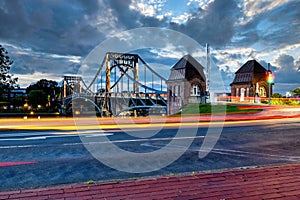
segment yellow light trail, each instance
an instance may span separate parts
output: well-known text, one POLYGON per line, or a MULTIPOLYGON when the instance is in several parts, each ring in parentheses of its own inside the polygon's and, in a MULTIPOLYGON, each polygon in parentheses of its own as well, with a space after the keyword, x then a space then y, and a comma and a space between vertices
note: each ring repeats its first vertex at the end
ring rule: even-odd
POLYGON ((251 125, 268 124, 272 124, 282 122, 300 122, 299 118, 277 119, 251 120, 236 121, 224 121, 226 122, 219 121, 209 122, 205 121, 205 122, 200 121, 190 122, 182 121, 184 122, 169 122, 161 123, 157 122, 153 123, 134 123, 134 121, 130 123, 122 123, 118 121, 119 123, 114 122, 110 121, 100 120, 96 122, 100 124, 92 123, 87 119, 82 119, 77 125, 73 119, 54 119, 47 119, 43 120, 33 119, 29 121, 15 120, 10 120, 10 125, 5 125, 1 119, 0 126, 0 131, 11 130, 41 130, 39 131, 48 130, 75 131, 78 130, 99 130, 122 129, 146 129, 169 128, 178 128, 201 127, 223 127, 251 125), (106 122, 110 122, 106 124, 106 122))

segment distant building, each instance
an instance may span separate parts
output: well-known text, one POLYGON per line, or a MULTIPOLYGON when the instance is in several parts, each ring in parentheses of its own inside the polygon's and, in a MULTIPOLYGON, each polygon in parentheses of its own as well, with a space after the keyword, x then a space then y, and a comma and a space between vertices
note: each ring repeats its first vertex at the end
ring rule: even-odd
POLYGON ((5 99, 9 99, 22 96, 27 96, 26 89, 24 88, 18 88, 20 89, 15 89, 5 90, 2 95, 5 99))
MULTIPOLYGON (((232 83, 230 84, 231 88, 231 93, 232 101, 259 101, 261 96, 262 97, 268 97, 269 92, 268 88, 268 84, 266 82, 266 74, 267 70, 259 63, 255 60, 249 60, 235 73, 235 77, 232 83)), ((272 84, 271 86, 271 95, 272 93, 272 84)))
POLYGON ((14 89, 10 90, 10 98, 13 98, 21 96, 27 96, 26 89, 27 88, 20 88, 18 89, 14 89))
POLYGON ((178 113, 181 109, 183 107, 190 103, 204 103, 204 97, 206 89, 206 80, 203 69, 203 66, 198 62, 190 55, 186 55, 179 60, 171 69, 171 73, 167 82, 168 98, 168 115, 175 114, 173 113, 178 113))
POLYGON ((292 96, 291 92, 286 92, 285 96, 287 97, 291 97, 292 96))

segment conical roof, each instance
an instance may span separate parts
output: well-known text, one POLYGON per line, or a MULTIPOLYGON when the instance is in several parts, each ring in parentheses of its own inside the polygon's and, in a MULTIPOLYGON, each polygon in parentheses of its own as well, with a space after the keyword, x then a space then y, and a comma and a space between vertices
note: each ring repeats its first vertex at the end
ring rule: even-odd
MULTIPOLYGON (((258 74, 265 74, 266 73, 266 69, 259 63, 255 60, 249 60, 234 74, 236 74, 234 79, 231 85, 234 84, 252 83, 252 82, 255 76, 256 78, 258 74)), ((260 76, 262 75, 258 75, 260 76)))
POLYGON ((246 62, 236 73, 236 74, 239 73, 265 73, 266 71, 266 69, 259 63, 255 60, 250 60, 246 62))
POLYGON ((171 69, 171 73, 169 79, 170 80, 186 79, 190 76, 196 74, 200 74, 201 78, 205 81, 205 77, 203 69, 205 68, 195 59, 195 58, 188 54, 188 55, 183 56, 171 69), (192 74, 187 74, 189 73, 194 73, 192 74))

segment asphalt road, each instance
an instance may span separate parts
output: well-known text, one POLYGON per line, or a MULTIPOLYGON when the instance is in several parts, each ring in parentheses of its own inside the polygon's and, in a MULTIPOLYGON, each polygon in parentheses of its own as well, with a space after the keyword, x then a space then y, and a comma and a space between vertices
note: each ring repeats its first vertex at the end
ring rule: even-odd
MULTIPOLYGON (((223 127, 221 136, 211 152, 203 158, 199 158, 199 151, 208 130, 207 126, 193 127, 185 126, 180 137, 174 137, 178 132, 178 128, 170 126, 164 128, 156 133, 157 127, 148 126, 123 130, 118 129, 101 131, 97 130, 63 131, 9 131, 0 133, 0 191, 16 189, 43 187, 53 185, 83 182, 90 180, 107 180, 130 179, 140 177, 162 175, 168 175, 180 173, 191 173, 197 171, 207 171, 232 168, 249 167, 286 163, 300 162, 300 119, 282 119, 258 122, 228 123, 223 127), (111 143, 119 149, 139 155, 148 155, 161 149, 165 149, 155 155, 150 162, 144 162, 148 165, 158 165, 172 157, 174 153, 182 151, 183 155, 169 165, 149 172, 131 173, 120 171, 104 164, 103 161, 112 161, 122 167, 123 161, 132 159, 110 149, 111 143), (187 148, 183 145, 186 141, 193 142, 187 148), (171 146, 172 140, 183 141, 171 146), (102 160, 96 159, 94 155, 100 155, 102 160), (197 129, 196 137, 192 134, 197 129)), ((143 168, 143 164, 129 162, 133 169, 143 168)))

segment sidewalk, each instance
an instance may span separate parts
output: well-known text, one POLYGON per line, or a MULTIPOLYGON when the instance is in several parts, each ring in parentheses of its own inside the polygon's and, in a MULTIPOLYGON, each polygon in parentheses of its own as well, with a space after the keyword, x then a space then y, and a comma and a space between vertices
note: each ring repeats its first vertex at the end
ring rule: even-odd
POLYGON ((148 178, 115 182, 100 182, 89 184, 77 184, 27 190, 23 190, 0 192, 0 199, 28 199, 32 200, 37 199, 73 199, 129 199, 177 199, 181 200, 200 199, 218 200, 233 199, 284 199, 293 200, 300 199, 300 163, 298 164, 289 164, 278 166, 273 166, 245 169, 240 169, 224 170, 219 172, 207 173, 199 173, 177 176, 148 178))

